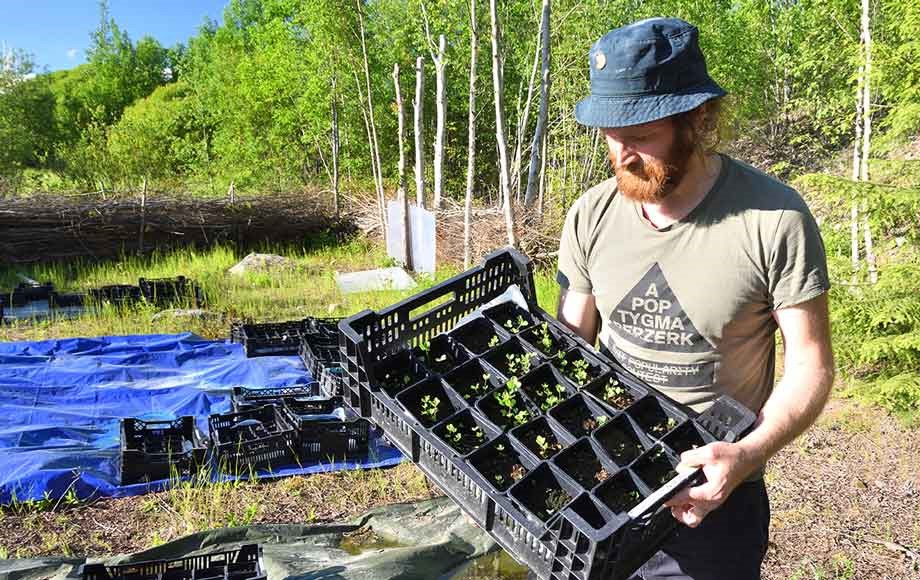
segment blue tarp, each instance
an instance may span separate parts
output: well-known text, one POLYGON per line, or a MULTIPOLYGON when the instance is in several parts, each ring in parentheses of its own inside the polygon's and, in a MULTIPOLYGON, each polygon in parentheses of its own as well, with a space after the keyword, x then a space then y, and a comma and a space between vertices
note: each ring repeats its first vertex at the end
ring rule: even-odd
MULTIPOLYGON (((230 394, 234 385, 255 388, 306 384, 312 380, 298 357, 271 357, 247 358, 240 344, 203 339, 190 333, 175 335, 154 335, 63 339, 34 342, 0 343, 0 505, 9 504, 14 496, 19 500, 62 497, 71 488, 80 498, 135 495, 158 487, 146 484, 119 486, 120 418, 133 417, 152 420, 194 415, 202 432, 207 433, 207 416, 230 411, 230 394)), ((369 460, 358 462, 314 463, 273 472, 275 476, 362 467, 385 467, 401 462, 401 454, 374 436, 369 460)))

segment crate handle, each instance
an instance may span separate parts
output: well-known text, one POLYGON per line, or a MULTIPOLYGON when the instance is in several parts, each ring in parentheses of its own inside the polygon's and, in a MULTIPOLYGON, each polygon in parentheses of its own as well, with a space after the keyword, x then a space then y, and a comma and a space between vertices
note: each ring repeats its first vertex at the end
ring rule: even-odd
POLYGON ((409 321, 414 322, 429 315, 437 309, 452 303, 456 300, 456 290, 433 298, 412 309, 409 313, 409 321))
POLYGON ((639 519, 644 515, 655 511, 666 501, 672 497, 679 491, 685 487, 698 485, 704 482, 706 478, 701 468, 697 468, 694 470, 678 474, 654 492, 628 512, 628 517, 633 520, 639 519))

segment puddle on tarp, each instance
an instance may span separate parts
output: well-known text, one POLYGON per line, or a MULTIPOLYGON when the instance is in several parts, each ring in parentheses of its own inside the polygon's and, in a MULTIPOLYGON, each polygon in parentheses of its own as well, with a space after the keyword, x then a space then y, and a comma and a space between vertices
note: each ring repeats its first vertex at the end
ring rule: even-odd
POLYGON ((361 528, 353 532, 343 535, 342 539, 338 547, 352 556, 358 555, 366 551, 392 548, 407 547, 395 541, 387 539, 377 534, 370 528, 361 528))
POLYGON ((473 560, 450 576, 450 580, 526 580, 528 576, 528 568, 519 564, 503 550, 497 550, 473 560))

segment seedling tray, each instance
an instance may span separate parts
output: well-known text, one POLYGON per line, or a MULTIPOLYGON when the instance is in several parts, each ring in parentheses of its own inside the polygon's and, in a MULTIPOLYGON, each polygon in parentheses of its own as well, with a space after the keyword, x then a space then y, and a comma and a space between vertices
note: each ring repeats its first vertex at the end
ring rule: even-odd
POLYGON ((19 283, 13 290, 4 292, 0 299, 5 305, 17 307, 25 306, 31 302, 36 301, 49 300, 51 295, 54 291, 54 286, 50 281, 42 284, 36 285, 25 283, 19 283))
POLYGON ((328 396, 342 396, 344 392, 343 377, 345 372, 342 368, 338 340, 337 322, 341 319, 329 319, 307 318, 304 322, 304 332, 299 349, 300 357, 313 379, 319 382, 322 392, 328 396))
POLYGON ((297 430, 290 418, 275 404, 235 413, 214 415, 209 416, 210 435, 212 444, 211 448, 219 471, 232 474, 245 473, 251 470, 276 468, 296 463, 298 458, 299 439, 297 430))
POLYGON ((160 305, 167 305, 175 303, 191 303, 196 307, 204 304, 204 296, 199 286, 194 281, 182 276, 177 277, 154 279, 140 278, 138 285, 142 297, 150 303, 160 305))
POLYGON ((139 286, 119 284, 117 285, 107 285, 88 290, 88 295, 96 302, 106 302, 118 305, 123 305, 136 302, 140 299, 140 290, 139 286))
POLYGON ((243 324, 231 328, 231 339, 235 342, 239 342, 243 344, 247 357, 298 355, 302 339, 304 335, 304 325, 303 320, 273 323, 243 324))
POLYGON ((269 404, 280 404, 286 399, 315 397, 319 395, 317 382, 309 383, 311 384, 266 388, 233 387, 231 402, 233 411, 238 412, 251 409, 269 404))
POLYGON ((728 397, 721 398, 702 416, 676 404, 633 376, 614 360, 601 354, 537 306, 529 260, 511 249, 491 253, 480 266, 378 312, 365 311, 340 322, 340 349, 345 372, 345 403, 372 421, 436 484, 519 561, 530 567, 537 577, 573 580, 626 579, 658 549, 677 524, 663 503, 677 491, 700 480, 700 471, 671 478, 680 450, 714 440, 735 441, 752 426, 755 415, 728 397), (488 304, 514 284, 518 286, 530 308, 488 304), (451 369, 418 354, 436 343, 443 352, 460 353, 451 369), (483 311, 458 326, 458 322, 479 308, 483 311))
POLYGON ((110 566, 102 564, 84 564, 79 571, 80 578, 86 580, 267 580, 267 573, 263 562, 261 546, 254 544, 246 544, 236 550, 193 556, 172 560, 156 560, 110 566))
POLYGON ((283 409, 298 431, 299 441, 298 455, 302 461, 320 459, 332 460, 367 455, 370 425, 366 419, 353 417, 344 420, 330 415, 343 404, 340 397, 313 399, 286 399, 283 403, 283 409))
POLYGON ((205 461, 206 449, 204 437, 197 428, 193 416, 184 416, 172 421, 145 421, 134 418, 123 419, 121 423, 121 447, 120 480, 122 485, 189 476, 195 473, 205 461))

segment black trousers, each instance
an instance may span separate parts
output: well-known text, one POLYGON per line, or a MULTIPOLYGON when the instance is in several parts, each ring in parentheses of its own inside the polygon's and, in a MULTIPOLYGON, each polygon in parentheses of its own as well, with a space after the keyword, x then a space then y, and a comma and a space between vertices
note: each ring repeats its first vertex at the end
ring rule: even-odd
POLYGON ((760 569, 767 550, 770 514, 770 509, 764 481, 760 480, 743 483, 737 488, 720 508, 707 515, 698 527, 692 528, 681 525, 668 543, 634 574, 630 580, 759 580, 761 576, 760 569))

